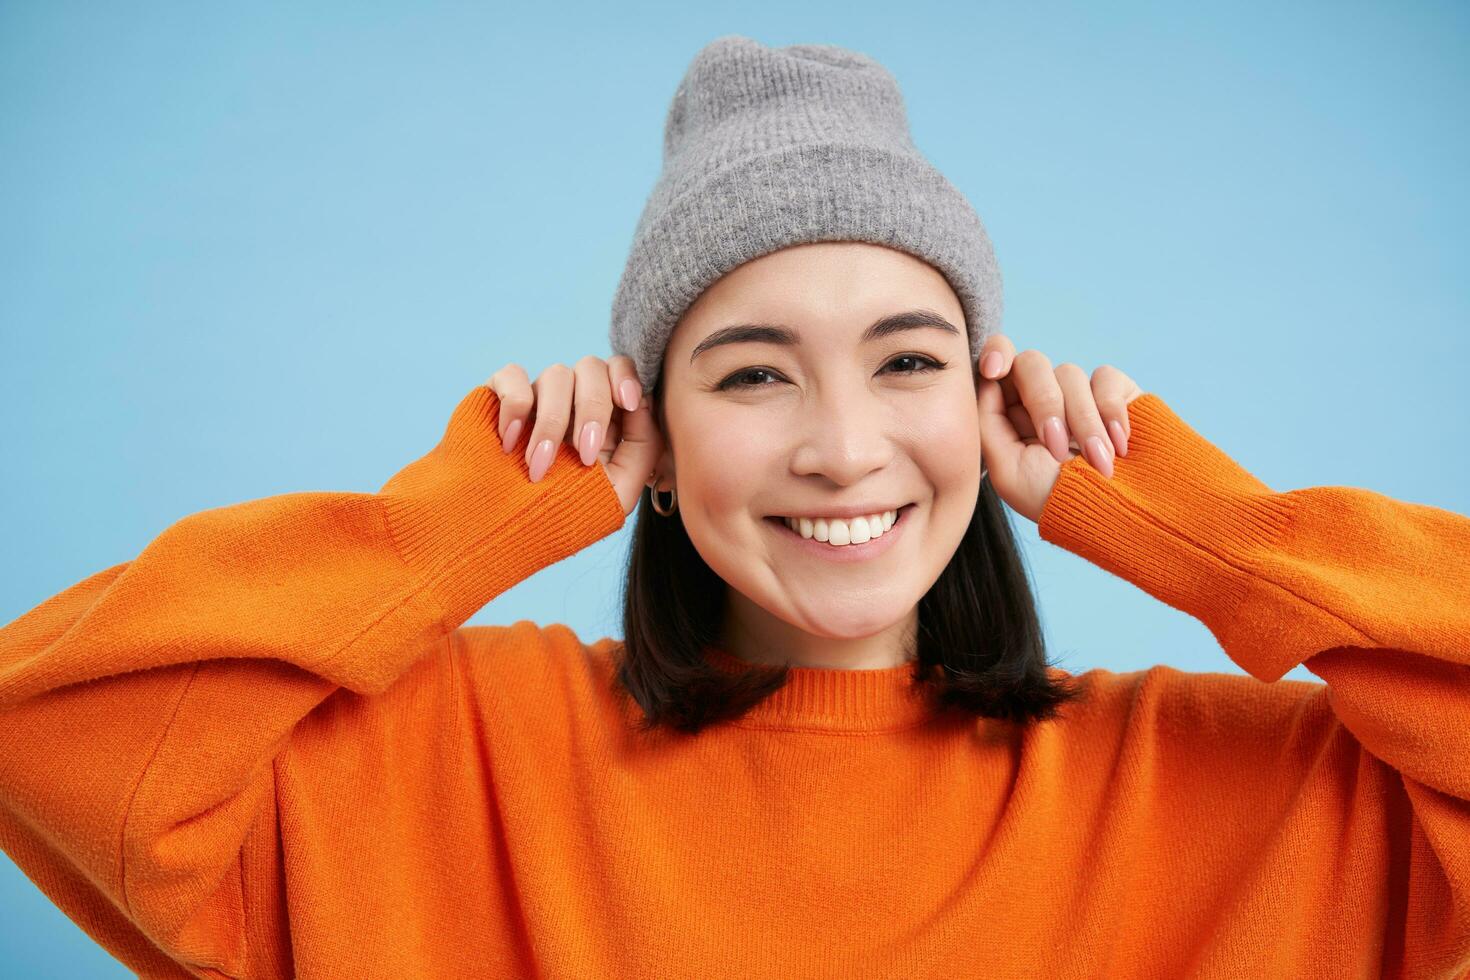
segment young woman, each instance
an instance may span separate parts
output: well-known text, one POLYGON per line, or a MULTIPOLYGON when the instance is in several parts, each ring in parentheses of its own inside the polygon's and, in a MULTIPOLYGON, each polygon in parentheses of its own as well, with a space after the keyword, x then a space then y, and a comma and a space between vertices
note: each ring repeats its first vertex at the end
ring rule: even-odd
POLYGON ((462 397, 439 443, 373 493, 300 492, 203 511, 171 525, 133 560, 95 573, 0 629, 0 845, 50 899, 130 968, 147 977, 730 977, 1463 976, 1470 963, 1470 519, 1347 486, 1273 492, 1114 367, 1092 372, 1014 347, 997 329, 999 287, 982 234, 947 187, 902 148, 892 81, 867 58, 823 46, 774 49, 727 37, 701 51, 671 107, 665 177, 644 216, 614 309, 611 356, 551 366, 534 381, 512 364, 462 397), (1249 676, 1092 670, 1077 678, 1048 665, 1006 509, 1038 523, 1040 535, 1200 619, 1249 676), (617 530, 635 513, 622 638, 586 642, 562 624, 465 627, 470 616, 519 581, 617 530), (1280 680, 1303 663, 1327 684, 1280 680))

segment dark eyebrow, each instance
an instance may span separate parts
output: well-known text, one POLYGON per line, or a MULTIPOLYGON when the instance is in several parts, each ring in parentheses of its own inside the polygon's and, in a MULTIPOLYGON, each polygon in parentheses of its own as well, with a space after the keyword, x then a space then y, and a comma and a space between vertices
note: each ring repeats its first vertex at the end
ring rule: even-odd
MULTIPOLYGON (((785 346, 799 346, 800 342, 796 333, 788 327, 777 324, 738 324, 719 329, 698 344, 691 353, 690 362, 706 350, 722 345, 745 342, 769 343, 785 346)), ((873 324, 863 333, 860 342, 865 344, 905 330, 924 328, 936 328, 950 333, 959 334, 958 328, 936 313, 926 310, 913 310, 884 317, 873 324)))

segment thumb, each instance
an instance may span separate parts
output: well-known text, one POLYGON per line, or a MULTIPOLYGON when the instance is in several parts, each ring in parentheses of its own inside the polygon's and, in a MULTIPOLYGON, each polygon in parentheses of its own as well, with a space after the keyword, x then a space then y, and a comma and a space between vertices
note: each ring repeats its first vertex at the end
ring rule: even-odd
POLYGON ((981 378, 979 382, 977 401, 980 435, 983 458, 992 478, 992 484, 997 484, 996 475, 1000 475, 999 483, 1007 483, 1017 456, 1024 446, 1005 410, 1004 393, 998 381, 981 378))
POLYGON ((648 395, 644 395, 638 408, 630 413, 624 412, 621 419, 621 439, 609 460, 603 466, 623 505, 625 515, 631 514, 654 472, 664 447, 663 439, 653 415, 652 403, 648 395))

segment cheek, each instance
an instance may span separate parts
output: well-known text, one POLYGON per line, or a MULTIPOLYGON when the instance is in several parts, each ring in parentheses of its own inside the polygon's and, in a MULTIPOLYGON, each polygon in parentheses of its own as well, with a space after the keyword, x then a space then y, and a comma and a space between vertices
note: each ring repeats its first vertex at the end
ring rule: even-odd
POLYGON ((972 484, 978 485, 981 464, 978 410, 973 402, 967 400, 945 405, 942 409, 925 414, 916 425, 917 436, 910 449, 922 470, 939 489, 968 489, 972 484))
POLYGON ((750 427, 722 425, 711 419, 710 424, 693 427, 683 434, 677 458, 678 481, 682 491, 681 498, 686 497, 711 519, 717 521, 725 516, 748 511, 752 502, 772 485, 769 470, 774 462, 770 439, 750 427))

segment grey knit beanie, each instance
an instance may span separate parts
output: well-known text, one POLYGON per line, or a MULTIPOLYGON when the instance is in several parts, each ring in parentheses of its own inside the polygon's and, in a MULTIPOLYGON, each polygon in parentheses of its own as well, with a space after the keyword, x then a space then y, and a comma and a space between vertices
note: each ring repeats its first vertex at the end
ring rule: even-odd
POLYGON ((633 358, 645 392, 655 388, 667 343, 678 320, 708 286, 743 263, 791 245, 821 241, 863 241, 896 248, 928 262, 946 277, 966 317, 972 363, 987 336, 1001 326, 1002 282, 987 233, 970 203, 914 148, 898 83, 884 67, 864 54, 831 45, 769 47, 742 35, 726 35, 713 40, 694 57, 675 93, 665 123, 662 170, 637 225, 627 262, 613 302, 610 335, 611 352, 633 358))

